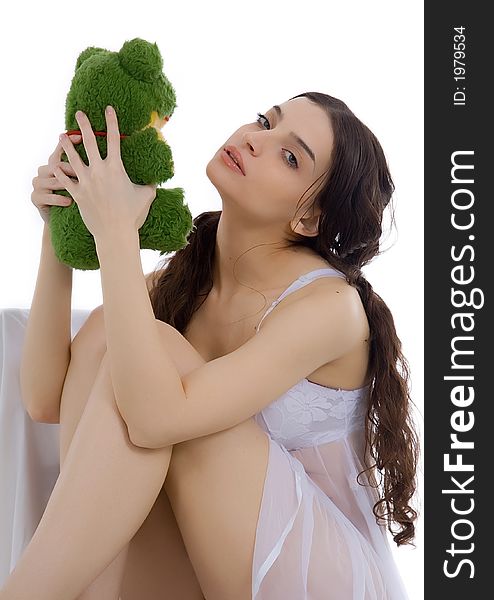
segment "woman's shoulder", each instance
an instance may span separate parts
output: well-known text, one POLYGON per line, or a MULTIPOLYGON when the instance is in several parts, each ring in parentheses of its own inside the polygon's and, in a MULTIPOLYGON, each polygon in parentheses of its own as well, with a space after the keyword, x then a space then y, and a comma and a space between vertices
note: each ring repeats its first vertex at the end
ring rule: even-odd
POLYGON ((320 293, 320 290, 326 290, 326 293, 340 293, 345 290, 346 296, 354 301, 359 299, 358 289, 348 282, 344 273, 326 261, 322 260, 307 261, 300 265, 298 269, 300 275, 296 282, 300 285, 295 285, 294 294, 297 299, 316 293, 320 293))

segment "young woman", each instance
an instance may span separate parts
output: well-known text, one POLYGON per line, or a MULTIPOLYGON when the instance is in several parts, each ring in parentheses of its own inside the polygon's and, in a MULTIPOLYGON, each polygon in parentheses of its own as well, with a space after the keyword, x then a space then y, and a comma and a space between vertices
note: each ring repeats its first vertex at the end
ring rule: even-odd
MULTIPOLYGON (((86 167, 67 138, 36 181, 33 200, 40 210, 61 200, 49 190, 68 189, 96 243, 101 267, 103 305, 94 310, 73 341, 67 373, 57 379, 60 403, 50 409, 45 395, 23 385, 32 418, 61 424, 61 472, 36 533, 0 593, 0 600, 134 599, 282 600, 400 600, 407 597, 391 554, 386 525, 398 545, 412 542, 417 514, 410 504, 415 491, 418 448, 411 412, 408 366, 388 308, 360 271, 379 252, 382 218, 394 189, 381 146, 370 130, 337 98, 314 92, 299 94, 237 130, 216 152, 205 171, 222 198, 222 210, 196 216, 188 244, 145 280, 140 261, 138 234, 154 196, 154 187, 132 185, 121 165, 118 123, 114 110, 108 114, 108 157, 102 161, 86 115, 78 118, 90 165, 86 167), (56 165, 63 147, 71 165, 56 165)), ((48 230, 45 226, 44 254, 52 269, 65 268, 50 255, 48 230)), ((35 325, 26 342, 33 364, 35 325)), ((32 303, 48 299, 48 285, 36 295, 32 303)), ((23 372, 29 371, 25 354, 23 372)))

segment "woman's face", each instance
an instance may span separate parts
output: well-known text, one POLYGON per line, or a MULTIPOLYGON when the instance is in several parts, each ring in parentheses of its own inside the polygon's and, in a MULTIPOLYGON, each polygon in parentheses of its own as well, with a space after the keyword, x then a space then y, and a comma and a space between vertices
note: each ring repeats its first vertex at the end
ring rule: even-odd
MULTIPOLYGON (((307 188, 330 167, 330 156, 333 144, 333 132, 326 111, 305 97, 300 97, 286 102, 265 112, 264 116, 239 128, 221 146, 207 165, 206 174, 221 195, 225 205, 232 203, 240 207, 257 222, 274 223, 287 223, 293 219, 297 204, 307 188), (230 160, 223 148, 233 145, 241 156, 244 175, 239 170, 230 168, 225 162, 230 160)), ((317 185, 308 192, 314 192, 317 185)))

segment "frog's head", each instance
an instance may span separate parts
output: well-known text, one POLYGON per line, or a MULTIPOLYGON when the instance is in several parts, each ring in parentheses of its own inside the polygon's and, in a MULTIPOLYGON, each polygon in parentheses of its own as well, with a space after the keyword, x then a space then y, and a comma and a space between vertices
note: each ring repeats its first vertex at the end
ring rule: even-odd
MULTIPOLYGON (((173 175, 173 164, 170 150, 164 139, 161 130, 173 113, 176 106, 176 96, 173 87, 163 72, 163 61, 157 45, 138 38, 124 42, 120 51, 114 52, 95 47, 86 48, 78 57, 74 75, 66 101, 65 125, 68 132, 78 131, 79 126, 75 117, 76 110, 81 110, 87 115, 94 130, 102 158, 106 157, 106 126, 105 109, 108 104, 116 110, 121 138, 122 160, 131 179, 136 183, 160 183, 173 175)), ((87 164, 83 143, 76 147, 87 164)))

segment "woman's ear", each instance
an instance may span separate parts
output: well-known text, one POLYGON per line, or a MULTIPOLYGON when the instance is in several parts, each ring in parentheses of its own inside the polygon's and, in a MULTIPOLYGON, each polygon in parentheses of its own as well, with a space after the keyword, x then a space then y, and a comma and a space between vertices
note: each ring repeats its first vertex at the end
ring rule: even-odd
POLYGON ((318 234, 319 220, 321 212, 319 208, 313 215, 300 218, 296 218, 291 221, 290 226, 293 232, 305 236, 310 237, 314 237, 318 234))

